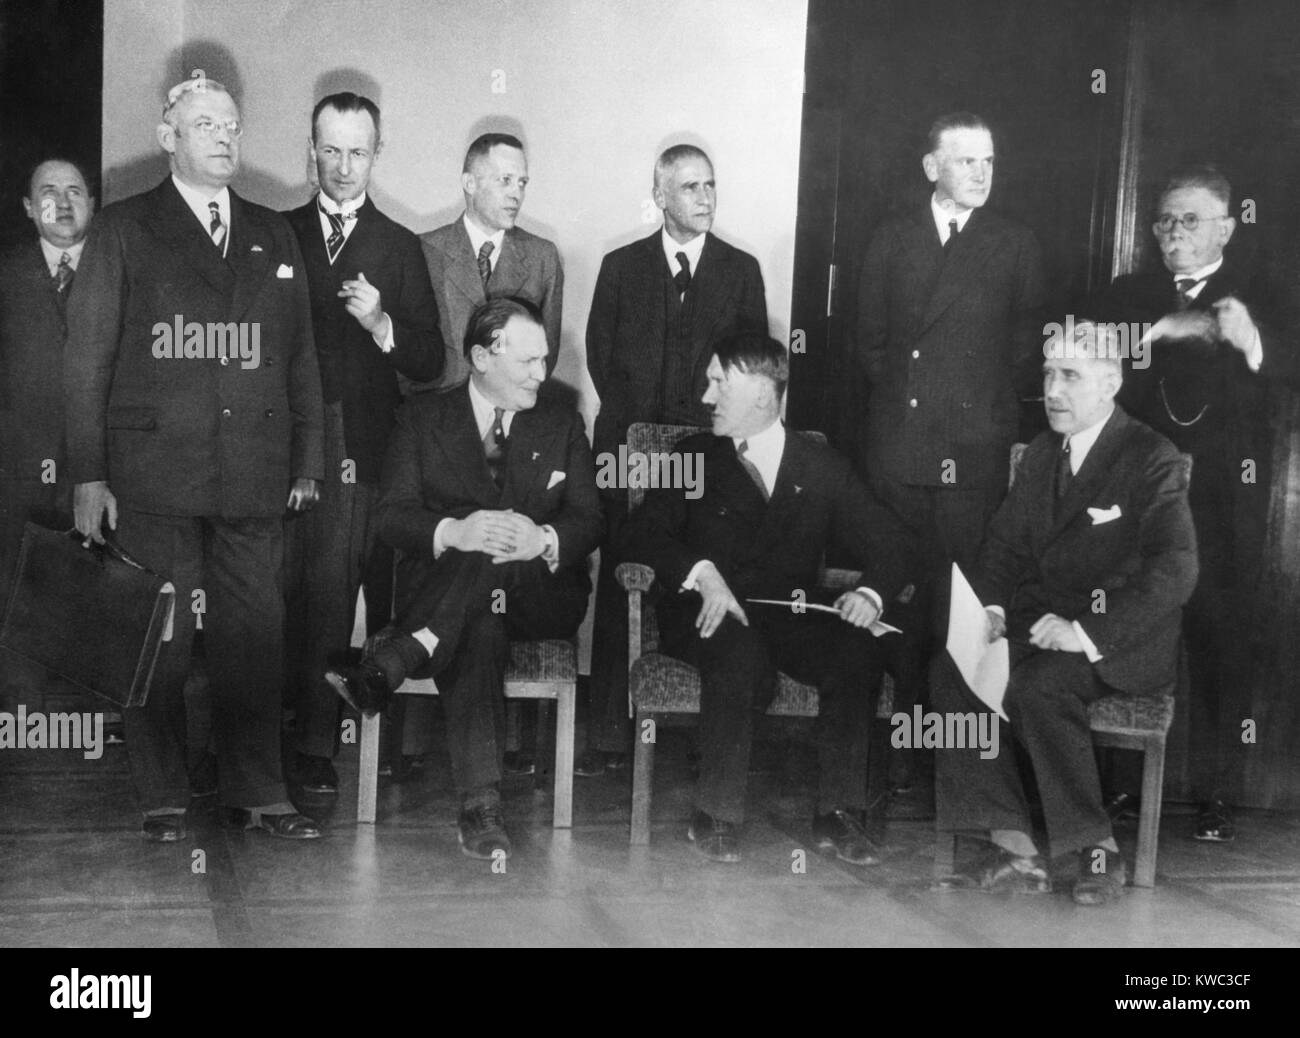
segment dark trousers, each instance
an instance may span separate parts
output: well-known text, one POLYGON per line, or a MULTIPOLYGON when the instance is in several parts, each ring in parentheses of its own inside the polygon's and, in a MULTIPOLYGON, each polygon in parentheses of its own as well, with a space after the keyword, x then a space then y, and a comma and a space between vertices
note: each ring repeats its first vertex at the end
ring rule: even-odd
MULTIPOLYGON (((377 545, 370 517, 377 490, 373 484, 344 482, 342 464, 346 457, 341 404, 330 404, 325 409, 325 443, 326 479, 321 483, 320 499, 311 511, 290 518, 285 525, 286 646, 289 699, 296 711, 294 746, 301 753, 322 757, 334 757, 339 743, 340 699, 324 680, 328 654, 347 647, 355 620, 357 595, 377 545)), ((388 617, 389 601, 373 601, 367 593, 367 626, 374 628, 375 613, 388 617)))
POLYGON ((233 807, 265 807, 288 802, 280 767, 280 723, 283 647, 283 608, 279 578, 282 562, 282 520, 278 518, 177 517, 137 512, 119 505, 117 537, 124 549, 175 585, 176 603, 173 639, 162 644, 147 705, 123 712, 132 774, 142 810, 185 809, 191 799, 184 756, 186 729, 182 691, 190 665, 196 621, 194 590, 202 590, 204 644, 211 689, 213 735, 218 766, 220 803, 233 807))
POLYGON ((496 565, 484 553, 449 550, 435 561, 404 559, 398 575, 399 609, 395 627, 407 634, 427 628, 440 640, 429 665, 417 676, 436 677, 443 708, 455 785, 462 795, 500 782, 505 739, 504 678, 511 640, 558 639, 573 637, 585 614, 590 587, 585 571, 563 570, 551 575, 542 559, 496 565))
POLYGON ((70 491, 61 484, 46 484, 34 479, 15 479, 0 475, 0 615, 7 608, 13 585, 25 524, 30 521, 52 529, 70 530, 73 525, 71 512, 70 491))
POLYGON ((1251 696, 1249 687, 1251 635, 1244 621, 1253 615, 1252 591, 1240 588, 1207 586, 1201 583, 1184 609, 1183 628, 1188 667, 1188 753, 1192 795, 1199 801, 1239 799, 1239 785, 1245 766, 1246 744, 1242 744, 1242 722, 1251 715, 1251 696))
POLYGON ((819 689, 819 715, 815 723, 815 739, 819 763, 818 814, 837 809, 859 810, 865 807, 870 726, 881 675, 881 664, 873 635, 830 615, 811 612, 796 616, 773 607, 749 606, 747 627, 729 615, 708 639, 700 638, 693 625, 701 600, 693 594, 684 603, 671 603, 659 609, 666 651, 700 668, 702 689, 699 734, 701 762, 695 805, 712 816, 740 824, 744 820, 746 788, 755 721, 770 706, 777 689, 777 670, 819 689))
POLYGON ((631 742, 631 722, 628 709, 628 624, 627 594, 614 577, 616 559, 613 548, 627 519, 626 497, 602 494, 602 506, 606 527, 597 582, 594 611, 591 674, 589 689, 588 747, 599 751, 627 753, 631 742))
MULTIPOLYGON (((1032 833, 1031 815, 1017 764, 1019 751, 1027 754, 1037 782, 1053 856, 1099 844, 1113 835, 1104 809, 1088 718, 1088 704, 1114 691, 1101 682, 1084 654, 1039 650, 1013 641, 1010 679, 1003 704, 1011 724, 1000 722, 997 757, 982 760, 979 747, 936 749, 935 754, 937 830, 947 831, 1009 829, 1032 833)), ((987 708, 969 691, 946 652, 935 657, 931 671, 931 707, 937 713, 988 713, 987 708)))

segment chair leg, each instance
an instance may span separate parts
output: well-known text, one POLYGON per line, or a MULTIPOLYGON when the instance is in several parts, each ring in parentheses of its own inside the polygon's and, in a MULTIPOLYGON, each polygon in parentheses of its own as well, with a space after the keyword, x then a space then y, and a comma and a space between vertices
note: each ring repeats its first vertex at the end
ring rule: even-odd
POLYGON ((1161 735, 1147 738, 1143 752, 1143 770, 1137 851, 1134 878, 1134 887, 1154 888, 1161 811, 1165 754, 1165 738, 1161 735))
POLYGON ((368 715, 363 714, 361 720, 359 774, 357 812, 357 823, 375 823, 376 814, 381 728, 381 715, 377 713, 368 715))
POLYGON ((572 824, 572 807, 574 776, 574 744, 576 683, 567 683, 559 690, 557 706, 557 717, 555 733, 555 776, 553 818, 553 828, 570 828, 572 824))
POLYGON ((553 735, 550 724, 551 700, 546 699, 527 700, 530 704, 535 703, 534 755, 535 769, 535 788, 545 788, 552 776, 551 771, 553 763, 554 748, 552 743, 553 735))
POLYGON ((630 841, 631 845, 648 845, 650 832, 650 810, 652 795, 654 752, 655 746, 653 741, 647 741, 642 738, 643 726, 643 713, 638 709, 636 713, 634 732, 633 784, 630 841))

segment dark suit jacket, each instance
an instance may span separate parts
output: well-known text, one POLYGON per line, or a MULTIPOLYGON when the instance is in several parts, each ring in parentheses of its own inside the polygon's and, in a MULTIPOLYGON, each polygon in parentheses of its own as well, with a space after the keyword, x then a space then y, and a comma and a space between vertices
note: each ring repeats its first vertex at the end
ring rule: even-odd
POLYGON ((670 605, 677 601, 676 593, 696 563, 706 559, 713 562, 743 607, 745 597, 763 597, 794 601, 791 593, 800 589, 813 602, 824 557, 831 546, 841 547, 864 573, 863 582, 888 602, 894 598, 905 579, 899 563, 903 534, 892 514, 875 502, 845 459, 835 450, 789 430, 771 499, 767 503, 738 461, 732 439, 703 433, 682 439, 675 450, 703 455, 703 494, 687 499, 685 488, 652 490, 628 520, 616 549, 620 558, 651 565, 670 605))
POLYGON ((342 400, 346 455, 356 462, 357 481, 376 484, 401 394, 395 371, 417 381, 435 379, 443 370, 444 350, 436 301, 416 235, 381 213, 369 197, 358 211, 356 224, 332 266, 329 262, 316 197, 305 205, 287 213, 304 259, 310 292, 314 338, 326 402, 342 400), (337 294, 344 280, 355 280, 359 271, 380 291, 382 306, 393 324, 394 349, 385 355, 351 314, 337 294))
MULTIPOLYGON (((1207 281, 1189 309, 1209 312, 1214 302, 1233 295, 1247 306, 1260 330, 1264 359, 1260 372, 1251 372, 1242 353, 1225 342, 1210 340, 1153 343, 1145 368, 1127 361, 1119 399, 1133 415, 1160 432, 1194 459, 1190 499, 1196 518, 1204 584, 1222 588, 1240 582, 1254 588, 1266 532, 1274 433, 1270 420, 1270 382, 1295 383, 1298 357, 1283 327, 1283 313, 1277 294, 1264 278, 1249 275, 1228 258, 1207 281), (1243 460, 1255 461, 1255 483, 1243 482, 1243 460)), ((1122 276, 1083 309, 1101 321, 1151 323, 1179 308, 1173 274, 1161 271, 1122 276)))
MULTIPOLYGON (((13 247, 0 260, 0 479, 40 480, 45 459, 54 459, 59 483, 65 482, 62 371, 66 324, 38 238, 13 247)), ((74 279, 68 293, 76 292, 79 283, 74 279)))
POLYGON ((1006 608, 1009 638, 1027 640, 1029 627, 1047 612, 1080 624, 1103 657, 1095 666, 1096 674, 1112 688, 1135 693, 1155 691, 1174 682, 1182 605, 1190 598, 1198 576, 1196 539, 1187 498, 1187 482, 1183 461, 1170 441, 1116 407, 1055 512, 1054 478, 1061 437, 1051 432, 1041 434, 1025 449, 1012 490, 990 524, 978 567, 968 576, 982 603, 1006 608), (1118 506, 1119 517, 1097 524, 1088 509, 1111 510, 1118 506), (1104 611, 1095 612, 1096 590, 1105 591, 1104 611))
POLYGON ((70 301, 65 373, 69 475, 73 483, 105 480, 123 505, 139 511, 182 516, 268 517, 282 515, 293 478, 323 478, 321 388, 312 336, 306 272, 291 228, 281 215, 232 195, 229 246, 225 260, 168 177, 158 188, 105 207, 91 226, 70 301), (186 322, 236 322, 256 326, 260 341, 260 365, 246 369, 237 361, 155 358, 156 324, 171 326, 179 315, 186 322))
MULTIPOLYGON (((470 368, 463 351, 464 334, 472 311, 486 300, 477 265, 477 260, 462 218, 420 236, 440 315, 442 336, 446 345, 446 360, 439 386, 457 385, 468 379, 470 368)), ((554 369, 560 345, 563 292, 563 270, 555 244, 515 226, 505 232, 501 253, 488 286, 491 297, 522 297, 541 308, 550 351, 547 361, 548 374, 554 369)))
POLYGON ((943 486, 946 461, 955 462, 956 487, 1005 486, 1010 446, 1017 435, 1020 396, 1040 391, 1043 286, 1040 249, 1031 231, 984 208, 975 210, 948 255, 944 255, 928 200, 907 213, 885 221, 870 242, 861 275, 856 348, 871 390, 859 451, 871 476, 914 485, 943 486))
MULTIPOLYGON (((587 366, 601 403, 593 437, 596 452, 616 449, 626 438, 627 426, 636 422, 663 422, 663 357, 666 333, 665 286, 672 276, 662 248, 662 231, 606 254, 601 263, 587 326, 587 366)), ((716 342, 732 333, 745 330, 768 331, 764 285, 757 260, 709 233, 690 290, 695 296, 692 317, 691 349, 696 388, 693 399, 697 403, 708 385, 705 373, 716 342)), ((701 403, 693 424, 709 425, 709 413, 701 403)))
POLYGON ((504 486, 499 491, 492 479, 474 418, 467 385, 412 396, 400 411, 386 457, 376 511, 378 537, 410 558, 432 561, 434 532, 442 518, 462 518, 479 509, 514 509, 539 525, 550 524, 559 538, 559 569, 587 582, 586 559, 603 536, 603 523, 595 482, 595 469, 580 413, 545 400, 529 410, 516 413, 510 428, 504 486))

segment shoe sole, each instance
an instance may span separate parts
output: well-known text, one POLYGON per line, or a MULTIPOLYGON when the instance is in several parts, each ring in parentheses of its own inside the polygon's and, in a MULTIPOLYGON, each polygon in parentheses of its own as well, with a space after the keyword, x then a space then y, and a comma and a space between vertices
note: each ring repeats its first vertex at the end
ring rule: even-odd
POLYGON ((739 851, 732 855, 713 855, 704 850, 697 840, 692 826, 687 833, 688 840, 698 854, 706 860, 713 862, 731 864, 739 863, 741 859, 739 851))
POLYGON ((1226 837, 1218 834, 1198 833, 1193 833, 1191 838, 1200 842, 1225 843, 1232 843, 1235 839, 1235 834, 1226 837))
POLYGON ((469 848, 465 843, 463 835, 458 832, 458 842, 462 853, 474 860, 494 861, 496 853, 500 851, 504 852, 505 861, 509 859, 511 854, 511 848, 497 848, 487 854, 476 853, 469 848))
POLYGON ((833 858, 855 866, 869 867, 881 864, 880 856, 871 855, 864 859, 856 859, 843 854, 833 842, 827 841, 816 843, 815 848, 819 855, 829 858, 833 858))
POLYGON ((184 830, 178 833, 169 833, 161 835, 155 835, 141 832, 142 837, 145 842, 151 842, 161 844, 180 842, 186 838, 187 834, 184 830))
POLYGON ((349 690, 346 682, 340 674, 328 670, 325 675, 325 680, 336 693, 353 709, 361 713, 361 709, 349 690))

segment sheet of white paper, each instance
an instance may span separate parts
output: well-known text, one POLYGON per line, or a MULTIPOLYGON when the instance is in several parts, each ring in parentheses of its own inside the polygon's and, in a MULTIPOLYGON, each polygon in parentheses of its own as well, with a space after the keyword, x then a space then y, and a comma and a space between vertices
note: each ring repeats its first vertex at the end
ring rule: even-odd
MULTIPOLYGON (((796 603, 791 600, 775 599, 747 598, 746 603, 782 606, 793 610, 797 604, 803 610, 810 610, 829 613, 838 615, 839 611, 832 606, 818 603, 796 603)), ((867 628, 873 636, 878 637, 888 633, 901 633, 901 629, 876 619, 867 628)))
POLYGON ((985 609, 956 563, 952 567, 952 581, 947 651, 968 686, 983 702, 1005 719, 1002 703, 1009 675, 1009 654, 1005 637, 992 643, 987 642, 987 619, 985 609))

